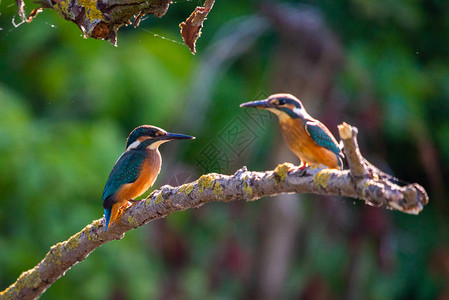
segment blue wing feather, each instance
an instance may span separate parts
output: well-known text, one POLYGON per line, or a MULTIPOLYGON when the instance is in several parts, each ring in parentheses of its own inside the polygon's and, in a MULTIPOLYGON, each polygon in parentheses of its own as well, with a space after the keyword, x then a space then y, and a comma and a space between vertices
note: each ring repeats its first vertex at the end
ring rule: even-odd
MULTIPOLYGON (((106 201, 114 195, 119 189, 121 185, 129 183, 136 181, 139 175, 143 162, 145 158, 145 154, 137 151, 130 151, 123 153, 116 163, 111 172, 105 186, 103 193, 103 201, 106 201)), ((113 205, 108 203, 109 204, 105 206, 113 205)))
POLYGON ((110 207, 111 208, 104 209, 105 221, 105 231, 107 231, 109 224, 110 221, 112 208, 110 207))
POLYGON ((308 133, 312 138, 318 145, 327 149, 333 152, 338 155, 340 155, 341 151, 335 139, 327 129, 328 128, 323 128, 318 124, 314 122, 306 122, 305 127, 305 128, 308 133))

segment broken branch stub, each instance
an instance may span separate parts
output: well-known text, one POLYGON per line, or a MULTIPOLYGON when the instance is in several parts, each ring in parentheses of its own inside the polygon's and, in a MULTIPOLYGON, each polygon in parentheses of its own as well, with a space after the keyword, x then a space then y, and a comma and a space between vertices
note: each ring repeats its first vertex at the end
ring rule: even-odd
POLYGON ((362 155, 359 148, 357 140, 358 129, 344 122, 338 126, 340 138, 342 139, 344 146, 344 152, 350 169, 350 173, 358 193, 362 194, 366 203, 372 206, 384 206, 390 209, 398 210, 410 214, 418 214, 429 201, 428 195, 423 187, 416 183, 411 184, 407 183, 403 186, 397 185, 403 181, 380 170, 365 159, 362 155))

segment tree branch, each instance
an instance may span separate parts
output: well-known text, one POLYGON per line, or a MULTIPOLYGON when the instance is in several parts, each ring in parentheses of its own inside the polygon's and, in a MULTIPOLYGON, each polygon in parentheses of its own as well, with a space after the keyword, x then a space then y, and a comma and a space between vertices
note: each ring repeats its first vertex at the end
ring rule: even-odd
MULTIPOLYGON (((25 22, 31 22, 34 17, 44 9, 54 9, 61 17, 78 25, 82 32, 85 38, 90 37, 97 39, 107 40, 116 46, 117 42, 117 32, 120 27, 127 25, 134 24, 134 26, 138 26, 142 17, 147 14, 154 15, 160 17, 164 16, 168 9, 171 2, 170 0, 40 0, 35 2, 42 4, 39 8, 33 10, 25 22), (135 16, 134 22, 130 21, 135 16)), ((23 12, 24 0, 16 0, 20 11, 21 5, 23 12)))
POLYGON ((271 196, 282 193, 309 193, 325 195, 336 195, 350 197, 362 200, 368 205, 381 206, 411 214, 418 214, 428 202, 427 192, 419 184, 410 184, 406 186, 399 186, 393 182, 395 178, 380 171, 369 163, 361 156, 356 139, 357 129, 344 123, 338 127, 350 169, 341 171, 333 169, 309 168, 301 169, 288 163, 277 166, 275 170, 263 172, 250 172, 244 167, 231 176, 213 173, 201 176, 198 180, 176 187, 164 186, 133 206, 123 210, 116 223, 111 224, 107 234, 104 230, 104 218, 96 220, 66 241, 54 245, 40 263, 32 269, 21 274, 17 281, 0 294, 0 299, 34 299, 40 295, 75 264, 83 260, 93 251, 106 242, 123 238, 126 231, 139 227, 153 220, 162 218, 174 212, 198 207, 210 202, 228 202, 241 199, 253 201, 266 196, 271 196))
MULTIPOLYGON (((24 21, 30 23, 37 15, 45 9, 53 9, 63 18, 78 25, 82 32, 85 38, 90 37, 97 39, 109 40, 112 44, 117 45, 117 32, 121 27, 133 24, 135 27, 139 26, 141 19, 147 14, 155 15, 160 18, 165 15, 172 0, 41 0, 37 1, 41 6, 33 10, 27 18, 25 18, 24 6, 25 6, 24 0, 16 0, 19 14, 22 20, 21 25, 24 21), (130 20, 134 17, 133 21, 130 20)), ((212 8, 214 4, 215 0, 205 0, 203 7, 197 7, 187 20, 180 24, 182 37, 186 45, 190 48, 192 53, 195 54, 195 45, 196 41, 200 35, 203 24, 212 8)))

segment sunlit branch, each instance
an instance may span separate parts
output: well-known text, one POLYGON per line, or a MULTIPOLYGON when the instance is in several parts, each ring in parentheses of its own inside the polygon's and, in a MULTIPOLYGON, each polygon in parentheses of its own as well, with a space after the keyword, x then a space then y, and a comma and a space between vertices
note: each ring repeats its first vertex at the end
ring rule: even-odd
POLYGON ((287 163, 277 166, 276 170, 261 172, 252 172, 243 167, 233 175, 225 175, 213 173, 201 176, 198 180, 176 187, 164 186, 154 192, 147 198, 124 210, 116 222, 112 224, 106 233, 104 229, 104 218, 96 220, 66 241, 54 245, 40 263, 32 269, 21 274, 17 281, 0 294, 0 299, 33 299, 39 296, 74 265, 83 260, 94 250, 108 241, 121 239, 128 230, 139 227, 153 220, 165 217, 173 212, 196 208, 210 202, 228 202, 238 200, 254 201, 262 197, 285 193, 307 193, 344 196, 359 199, 369 205, 380 206, 411 214, 418 214, 428 202, 427 192, 418 184, 400 186, 395 183, 397 179, 380 171, 365 160, 360 153, 356 139, 357 129, 345 123, 339 126, 339 132, 344 144, 344 151, 351 169, 341 171, 332 169, 310 168, 299 168, 287 163))

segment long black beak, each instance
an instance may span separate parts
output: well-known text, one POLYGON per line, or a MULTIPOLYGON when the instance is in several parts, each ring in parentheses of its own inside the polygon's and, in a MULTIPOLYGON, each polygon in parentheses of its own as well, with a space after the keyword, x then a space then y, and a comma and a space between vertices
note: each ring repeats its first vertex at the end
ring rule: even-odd
POLYGON ((269 108, 273 107, 267 99, 263 100, 260 100, 248 102, 240 104, 240 107, 245 107, 262 108, 269 108))
POLYGON ((174 133, 168 133, 161 138, 163 139, 168 140, 172 140, 189 139, 195 139, 195 137, 193 136, 186 135, 174 133))

